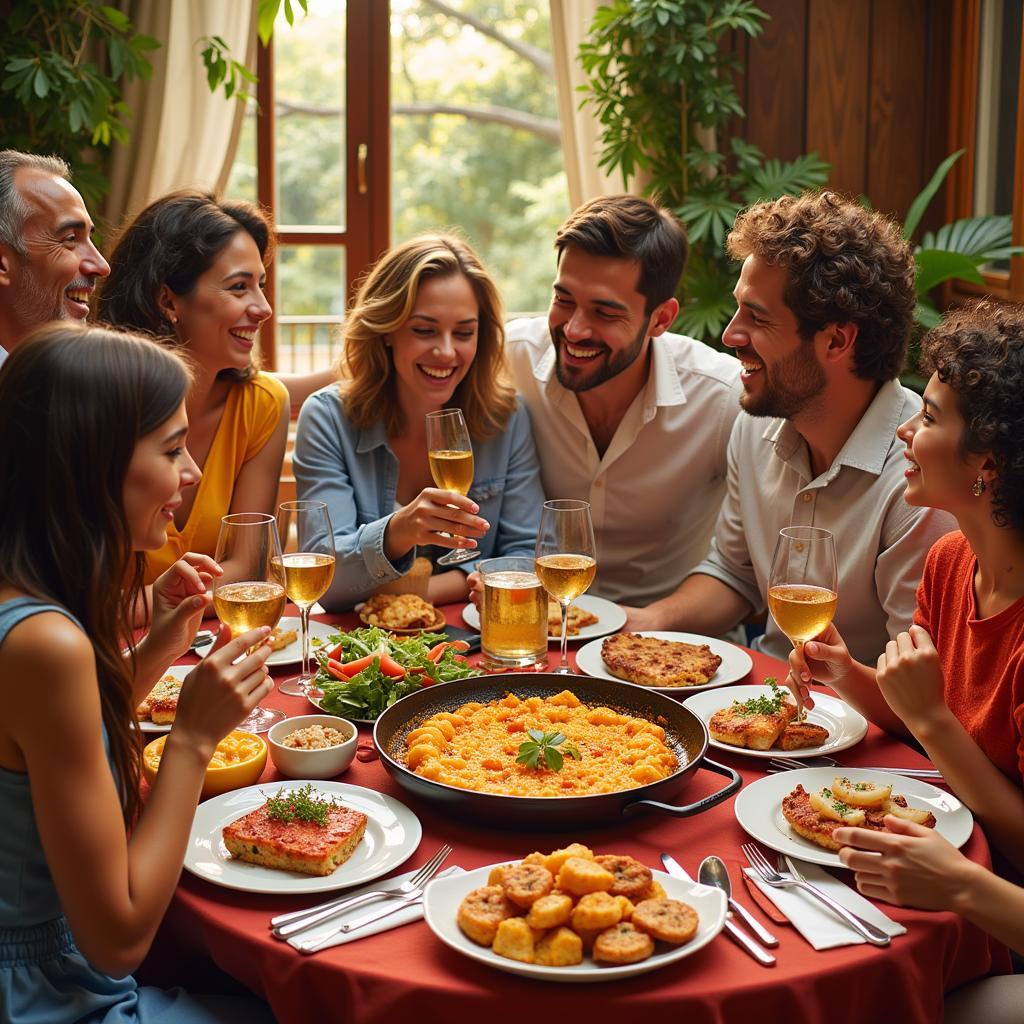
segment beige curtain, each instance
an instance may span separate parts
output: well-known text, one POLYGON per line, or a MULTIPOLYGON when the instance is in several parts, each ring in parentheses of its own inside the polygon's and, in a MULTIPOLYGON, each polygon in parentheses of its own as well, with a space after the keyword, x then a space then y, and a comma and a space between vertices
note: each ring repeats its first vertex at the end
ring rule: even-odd
MULTIPOLYGON (((603 0, 550 0, 552 39, 564 158, 571 206, 575 208, 594 196, 625 191, 621 175, 617 172, 610 176, 597 166, 600 156, 600 127, 589 104, 579 109, 582 94, 576 88, 586 80, 577 58, 578 48, 585 38, 594 14, 603 0)), ((643 184, 633 180, 630 191, 639 192, 643 184)))
POLYGON ((121 6, 132 19, 138 32, 152 36, 164 45, 151 53, 153 73, 149 81, 135 82, 126 90, 126 103, 133 112, 131 137, 126 145, 114 145, 111 169, 112 186, 102 213, 107 223, 116 226, 162 194, 180 187, 197 187, 221 191, 226 183, 237 146, 244 110, 243 103, 209 91, 198 40, 217 34, 229 45, 232 55, 255 71, 256 49, 256 0, 123 0, 121 6))

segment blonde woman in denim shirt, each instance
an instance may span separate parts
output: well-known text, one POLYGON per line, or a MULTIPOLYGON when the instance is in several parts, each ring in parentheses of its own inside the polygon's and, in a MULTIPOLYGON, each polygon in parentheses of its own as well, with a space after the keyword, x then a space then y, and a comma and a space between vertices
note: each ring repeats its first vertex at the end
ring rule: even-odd
MULTIPOLYGON (((505 377, 503 312, 498 290, 471 247, 456 235, 435 234, 418 236, 385 254, 366 277, 346 321, 341 381, 309 396, 300 413, 293 463, 299 499, 326 501, 333 525, 338 560, 334 583, 321 602, 329 611, 347 608, 409 570, 421 547, 437 557, 452 547, 478 547, 481 557, 532 553, 543 497, 528 416, 505 377), (427 462, 426 413, 448 407, 462 409, 474 446, 475 476, 468 497, 434 487, 427 462)), ((474 561, 432 575, 427 596, 435 605, 461 600, 468 594, 466 577, 474 561)))

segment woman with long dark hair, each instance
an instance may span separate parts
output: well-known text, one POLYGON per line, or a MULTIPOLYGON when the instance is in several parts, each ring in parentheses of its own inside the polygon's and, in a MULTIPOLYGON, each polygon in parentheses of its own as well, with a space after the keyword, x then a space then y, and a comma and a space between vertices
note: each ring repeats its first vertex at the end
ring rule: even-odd
POLYGON ((145 553, 163 546, 167 525, 198 473, 186 449, 188 371, 179 358, 142 337, 60 323, 47 326, 19 346, 0 372, 0 475, 6 489, 0 507, 0 820, 0 1016, 7 1021, 143 1021, 161 1016, 183 1022, 224 1020, 223 1009, 208 1013, 188 996, 137 988, 129 974, 143 958, 174 891, 207 764, 217 744, 271 688, 265 666, 267 630, 255 630, 226 641, 186 678, 157 779, 142 810, 139 795, 140 736, 133 711, 169 664, 186 650, 210 600, 204 591, 219 567, 208 557, 190 554, 154 582, 151 632, 135 646, 129 617, 142 585, 145 553))
POLYGON ((98 311, 101 320, 144 333, 186 354, 195 374, 187 402, 191 451, 203 472, 203 479, 174 511, 164 546, 148 555, 145 582, 151 582, 188 550, 214 555, 221 517, 234 512, 273 513, 286 441, 290 405, 284 385, 272 375, 260 372, 254 354, 259 327, 272 313, 263 292, 272 246, 268 222, 259 208, 242 201, 221 200, 210 194, 185 189, 155 200, 122 231, 110 259, 111 271, 101 290, 98 311))

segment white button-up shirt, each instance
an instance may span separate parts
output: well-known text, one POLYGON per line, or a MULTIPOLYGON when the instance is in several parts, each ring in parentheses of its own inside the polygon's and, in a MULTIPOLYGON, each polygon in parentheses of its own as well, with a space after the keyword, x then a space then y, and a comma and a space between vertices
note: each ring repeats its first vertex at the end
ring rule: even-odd
POLYGON ((597 577, 590 591, 615 601, 642 606, 670 594, 706 552, 724 491, 728 438, 739 409, 739 361, 686 337, 666 333, 652 340, 649 380, 625 413, 604 455, 599 456, 575 393, 561 386, 555 372, 555 354, 545 317, 512 321, 507 328, 508 356, 517 389, 528 409, 539 456, 543 486, 548 498, 574 498, 590 502, 598 557, 597 577))
MULTIPOLYGON (((780 529, 789 525, 822 527, 834 533, 838 567, 838 605, 834 621, 854 657, 872 667, 890 639, 911 625, 927 550, 941 536, 957 527, 952 515, 938 510, 914 507, 905 503, 905 445, 894 435, 898 426, 921 409, 921 398, 894 380, 883 385, 830 467, 814 478, 806 442, 787 419, 757 419, 741 412, 730 439, 727 494, 708 557, 692 571, 718 578, 747 599, 758 612, 765 608, 770 566, 780 529)), ((754 641, 755 647, 778 658, 787 658, 791 643, 769 615, 765 634, 754 641)))

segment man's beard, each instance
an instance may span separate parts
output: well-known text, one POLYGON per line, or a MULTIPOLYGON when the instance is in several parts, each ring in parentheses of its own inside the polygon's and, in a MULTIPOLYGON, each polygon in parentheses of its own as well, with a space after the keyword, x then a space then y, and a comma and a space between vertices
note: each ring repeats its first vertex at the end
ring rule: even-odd
POLYGON ((579 393, 593 389, 621 373, 634 363, 641 353, 646 339, 646 322, 628 347, 614 354, 593 356, 594 369, 567 367, 563 364, 562 357, 563 347, 567 344, 562 326, 551 329, 552 342, 556 352, 556 373, 559 383, 568 390, 579 393))
POLYGON ((12 299, 12 307, 18 322, 23 323, 28 331, 54 320, 71 319, 63 300, 63 290, 55 297, 39 282, 36 276, 30 269, 26 269, 21 286, 12 299))
POLYGON ((760 395, 744 391, 741 397, 741 406, 749 414, 756 417, 774 417, 791 419, 806 409, 808 405, 825 390, 826 378, 810 343, 802 343, 800 348, 786 357, 771 369, 762 363, 761 372, 764 376, 764 387, 760 395))

